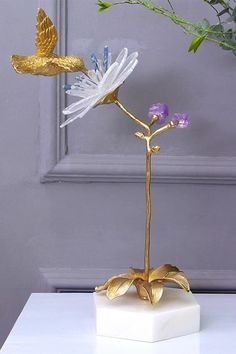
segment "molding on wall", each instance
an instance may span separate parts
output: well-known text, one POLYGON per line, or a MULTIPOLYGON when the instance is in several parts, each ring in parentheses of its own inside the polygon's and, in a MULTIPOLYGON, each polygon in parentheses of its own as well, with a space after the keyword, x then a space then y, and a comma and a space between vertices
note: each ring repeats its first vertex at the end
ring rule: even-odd
MULTIPOLYGON (((40 268, 40 271, 50 286, 51 286, 55 289, 68 288, 72 289, 75 288, 92 288, 99 284, 103 283, 106 279, 115 274, 119 274, 127 272, 127 269, 119 268, 110 269, 106 268, 91 269, 73 268, 40 268)), ((236 290, 236 270, 184 270, 190 282, 192 290, 236 290)))
MULTIPOLYGON (((144 182, 145 178, 145 164, 144 162, 145 156, 133 155, 84 155, 72 154, 64 157, 46 174, 42 178, 42 182, 54 182, 58 181, 77 182, 144 182)), ((212 184, 236 184, 236 157, 217 157, 185 156, 159 156, 154 158, 152 177, 153 182, 168 183, 189 183, 212 184)))
MULTIPOLYGON (((50 176, 50 171, 54 169, 66 155, 67 151, 67 128, 63 129, 60 129, 60 122, 62 122, 64 118, 62 110, 66 105, 66 96, 62 87, 66 81, 66 74, 62 74, 55 77, 40 77, 39 95, 40 117, 40 175, 43 182, 46 176, 50 176)), ((66 55, 67 51, 67 0, 39 0, 39 6, 44 8, 47 13, 56 25, 58 32, 58 38, 57 53, 61 55, 66 55)))
MULTIPOLYGON (((68 154, 67 133, 67 129, 60 129, 60 123, 65 119, 61 112, 66 105, 66 96, 62 89, 61 89, 66 80, 66 75, 60 75, 60 76, 49 78, 40 77, 40 95, 39 99, 40 109, 40 139, 41 143, 40 164, 40 168, 41 182, 56 182, 60 181, 75 182, 143 182, 145 174, 144 156, 136 155, 131 156, 117 155, 94 155, 68 154)), ((163 156, 159 155, 153 162, 153 182, 172 183, 181 183, 236 184, 236 157, 213 157, 191 156, 163 156)), ((59 38, 57 52, 62 55, 66 55, 67 51, 67 9, 68 5, 67 0, 41 0, 39 3, 54 21, 57 26, 59 38)))

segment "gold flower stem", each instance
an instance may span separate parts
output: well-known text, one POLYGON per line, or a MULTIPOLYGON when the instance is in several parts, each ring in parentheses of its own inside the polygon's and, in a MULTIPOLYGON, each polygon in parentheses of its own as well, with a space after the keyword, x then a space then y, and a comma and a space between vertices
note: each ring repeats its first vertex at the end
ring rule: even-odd
POLYGON ((173 122, 171 122, 153 132, 151 130, 150 126, 135 116, 117 99, 114 102, 123 112, 137 124, 143 127, 147 132, 147 134, 144 139, 146 142, 146 181, 145 185, 146 203, 146 216, 145 235, 145 239, 144 262, 144 277, 147 282, 149 278, 150 266, 150 248, 151 214, 151 166, 152 152, 150 144, 153 138, 161 133, 166 131, 175 126, 173 122))
POLYGON ((146 182, 145 186, 146 202, 146 218, 145 237, 145 241, 144 262, 144 276, 146 281, 148 281, 150 268, 150 240, 151 218, 151 162, 152 154, 150 144, 152 137, 150 126, 145 123, 136 117, 118 100, 115 100, 115 104, 127 115, 137 124, 141 126, 146 129, 147 133, 146 142, 146 182))
POLYGON ((150 150, 148 145, 149 145, 147 140, 146 147, 146 184, 145 188, 146 198, 146 218, 145 239, 145 243, 144 264, 144 272, 145 280, 148 281, 150 268, 150 238, 151 218, 151 162, 152 154, 150 150))
POLYGON ((145 123, 133 115, 118 99, 113 102, 127 115, 137 124, 141 126, 147 130, 148 134, 150 134, 150 127, 145 123))
POLYGON ((150 140, 154 138, 155 136, 159 135, 164 132, 170 129, 175 127, 175 125, 171 120, 169 123, 162 127, 158 129, 154 132, 151 134, 150 139, 150 140))
POLYGON ((129 111, 128 111, 117 98, 118 91, 109 96, 108 95, 103 103, 114 103, 130 118, 137 124, 146 130, 147 132, 139 131, 134 134, 135 136, 145 142, 146 150, 146 169, 145 188, 146 210, 145 238, 144 259, 144 269, 130 269, 128 273, 117 275, 110 278, 103 284, 95 288, 96 292, 106 290, 107 297, 111 300, 125 294, 129 289, 131 285, 135 286, 139 297, 143 300, 147 300, 152 304, 157 304, 161 298, 163 293, 163 289, 167 281, 175 283, 187 291, 189 291, 189 284, 184 274, 176 267, 169 264, 164 265, 157 268, 150 268, 151 222, 152 213, 151 204, 151 179, 152 155, 159 153, 160 148, 157 144, 152 146, 152 139, 156 136, 176 126, 172 121, 164 126, 154 131, 151 130, 151 126, 159 119, 153 120, 153 116, 149 125, 136 117, 129 111))

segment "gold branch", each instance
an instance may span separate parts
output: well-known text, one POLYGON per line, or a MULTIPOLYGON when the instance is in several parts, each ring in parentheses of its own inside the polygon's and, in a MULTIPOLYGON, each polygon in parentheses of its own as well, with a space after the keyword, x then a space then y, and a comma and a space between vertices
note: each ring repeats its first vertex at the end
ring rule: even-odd
POLYGON ((175 125, 171 120, 169 123, 153 132, 150 136, 150 140, 154 138, 155 136, 159 135, 164 132, 170 129, 175 127, 175 125))
POLYGON ((107 98, 105 103, 114 103, 130 118, 137 124, 146 130, 146 134, 141 131, 137 131, 134 135, 138 138, 145 141, 146 149, 146 181, 145 186, 146 208, 145 240, 144 259, 144 269, 132 269, 127 273, 114 276, 109 279, 103 284, 95 288, 96 292, 106 290, 107 296, 110 300, 125 294, 132 285, 136 287, 138 295, 141 299, 149 301, 152 304, 157 304, 163 295, 163 289, 166 283, 167 282, 174 283, 187 291, 190 290, 189 284, 183 272, 182 272, 176 267, 169 264, 163 265, 155 269, 150 268, 151 220, 152 215, 151 200, 151 177, 152 155, 159 153, 160 147, 156 145, 151 147, 151 142, 154 137, 176 126, 176 124, 172 121, 160 128, 152 132, 151 128, 158 120, 158 116, 153 116, 150 124, 147 124, 128 111, 118 99, 115 98, 118 92, 116 94, 107 98))
MULTIPOLYGON (((134 134, 138 138, 145 141, 146 149, 146 181, 145 185, 146 205, 146 215, 145 238, 144 263, 144 271, 143 276, 145 281, 148 282, 150 271, 150 250, 151 218, 152 214, 151 205, 151 175, 152 155, 159 153, 161 147, 157 146, 151 146, 151 142, 154 137, 170 129, 175 127, 174 122, 170 121, 169 123, 162 127, 152 132, 151 128, 158 120, 158 116, 154 115, 151 120, 150 124, 145 123, 134 115, 117 99, 112 98, 112 101, 130 118, 137 124, 146 130, 146 135, 143 131, 138 131, 134 134)), ((125 285, 128 289, 131 283, 129 282, 125 283, 125 285)))
POLYGON ((127 115, 137 124, 141 126, 146 129, 146 131, 148 132, 148 136, 151 132, 150 127, 146 123, 139 119, 130 112, 117 98, 114 103, 127 115))

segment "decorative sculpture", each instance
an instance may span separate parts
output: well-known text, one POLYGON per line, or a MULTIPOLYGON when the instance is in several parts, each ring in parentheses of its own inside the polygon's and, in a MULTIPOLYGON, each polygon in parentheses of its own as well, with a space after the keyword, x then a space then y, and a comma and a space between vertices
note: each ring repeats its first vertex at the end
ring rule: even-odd
POLYGON ((168 116, 168 108, 166 104, 159 103, 151 106, 148 115, 151 122, 148 123, 138 118, 125 107, 118 98, 119 88, 133 71, 138 62, 138 52, 128 55, 128 50, 124 48, 113 63, 111 61, 111 55, 105 46, 104 51, 103 59, 98 59, 94 53, 91 57, 94 68, 86 73, 77 77, 77 82, 71 85, 66 85, 65 88, 67 94, 80 98, 79 101, 72 104, 62 112, 66 115, 73 115, 60 125, 64 127, 76 119, 81 118, 92 108, 102 104, 109 104, 114 103, 130 118, 143 129, 135 133, 136 137, 144 141, 146 149, 146 223, 145 244, 144 269, 133 269, 132 267, 128 273, 118 275, 110 278, 102 285, 96 287, 97 292, 107 290, 106 294, 109 299, 113 299, 126 293, 132 284, 136 287, 139 297, 142 299, 150 301, 150 303, 155 304, 159 301, 163 293, 164 285, 169 282, 175 283, 187 291, 189 291, 189 284, 184 274, 177 267, 167 264, 154 269, 150 267, 150 237, 151 215, 151 166, 152 156, 159 153, 161 147, 151 144, 154 138, 164 132, 175 127, 184 128, 188 126, 189 119, 187 113, 175 113, 171 121, 163 126, 168 116), (152 130, 155 125, 162 125, 160 128, 152 130))
POLYGON ((133 71, 138 62, 138 52, 129 54, 125 47, 113 63, 107 46, 104 50, 103 58, 98 60, 94 53, 91 57, 93 65, 91 70, 86 70, 83 60, 79 57, 60 57, 53 54, 57 39, 57 32, 50 19, 45 14, 41 8, 38 12, 38 20, 36 40, 37 54, 30 57, 24 57, 12 56, 12 64, 17 72, 41 75, 55 75, 64 71, 80 71, 84 73, 76 77, 76 82, 71 85, 65 85, 66 93, 80 99, 63 110, 63 114, 70 116, 61 126, 62 128, 77 119, 82 117, 91 109, 103 104, 114 104, 120 109, 142 129, 134 134, 145 143, 146 155, 146 227, 145 238, 144 269, 130 269, 128 273, 117 275, 109 279, 102 285, 96 287, 97 293, 105 289, 108 298, 113 299, 126 293, 131 285, 135 285, 140 298, 154 304, 158 303, 163 293, 164 285, 169 282, 176 284, 188 292, 190 289, 189 284, 183 272, 176 267, 169 264, 163 265, 157 268, 150 268, 150 237, 151 215, 151 168, 152 156, 159 153, 160 149, 159 145, 153 145, 153 139, 162 133, 173 128, 186 128, 189 122, 188 113, 175 113, 170 121, 166 123, 168 116, 168 108, 166 104, 158 103, 151 106, 148 114, 149 122, 142 120, 129 111, 118 99, 119 88, 133 71), (161 125, 158 129, 153 127, 161 125))
POLYGON ((37 17, 37 28, 35 41, 36 51, 36 55, 26 56, 13 55, 11 58, 11 62, 16 72, 20 74, 28 74, 50 76, 56 75, 65 72, 76 72, 80 71, 86 73, 87 70, 81 57, 77 56, 59 56, 53 53, 57 43, 58 38, 57 31, 54 25, 50 19, 45 13, 43 9, 39 9, 37 17))

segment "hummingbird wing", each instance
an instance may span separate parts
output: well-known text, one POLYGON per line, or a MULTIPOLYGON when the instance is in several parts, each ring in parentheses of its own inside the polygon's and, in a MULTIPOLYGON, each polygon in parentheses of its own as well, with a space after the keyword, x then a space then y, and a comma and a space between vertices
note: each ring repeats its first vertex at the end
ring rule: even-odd
POLYGON ((37 28, 35 41, 36 49, 36 54, 39 56, 50 56, 52 55, 56 45, 58 38, 57 32, 56 28, 49 17, 46 14, 43 9, 39 9, 38 11, 37 18, 37 28))

